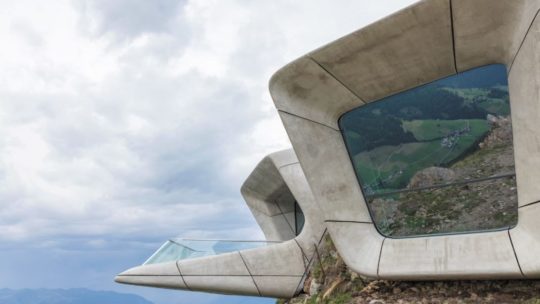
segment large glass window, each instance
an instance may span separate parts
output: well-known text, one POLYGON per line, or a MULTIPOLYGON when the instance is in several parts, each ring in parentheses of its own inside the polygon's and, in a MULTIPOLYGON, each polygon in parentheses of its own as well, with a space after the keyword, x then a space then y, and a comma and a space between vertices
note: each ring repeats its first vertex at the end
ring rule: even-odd
POLYGON ((517 220, 517 199, 512 138, 512 129, 506 69, 503 65, 490 65, 478 68, 391 96, 358 108, 343 115, 339 123, 356 173, 376 226, 383 234, 396 237, 438 233, 451 233, 504 228, 514 226, 517 220))
POLYGON ((279 242, 263 241, 245 241, 223 240, 200 240, 175 238, 167 241, 144 263, 144 265, 161 263, 182 260, 215 255, 231 252, 262 247, 279 242))

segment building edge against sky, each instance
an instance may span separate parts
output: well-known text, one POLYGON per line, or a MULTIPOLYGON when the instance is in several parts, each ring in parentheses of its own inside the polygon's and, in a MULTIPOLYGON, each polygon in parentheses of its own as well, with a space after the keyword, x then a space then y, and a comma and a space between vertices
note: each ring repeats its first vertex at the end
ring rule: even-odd
MULTIPOLYGON (((116 281, 122 283, 178 289, 287 298, 299 292, 321 237, 327 229, 340 254, 351 269, 368 277, 397 280, 540 278, 540 225, 537 220, 540 215, 540 130, 537 123, 540 118, 540 21, 538 17, 540 0, 425 0, 333 42, 294 61, 277 72, 270 81, 270 91, 294 149, 275 153, 262 160, 242 186, 242 194, 269 242, 266 246, 251 249, 235 250, 233 245, 228 247, 232 252, 213 250, 218 255, 178 258, 160 263, 151 263, 130 269, 117 276, 116 281), (516 226, 478 232, 396 238, 383 235, 375 225, 345 142, 339 120, 345 113, 390 96, 451 76, 492 64, 501 64, 506 67, 510 99, 513 145, 518 216, 516 226), (295 206, 299 206, 305 218, 304 226, 298 236, 299 213, 295 206)), ((170 248, 184 249, 182 242, 170 248)))

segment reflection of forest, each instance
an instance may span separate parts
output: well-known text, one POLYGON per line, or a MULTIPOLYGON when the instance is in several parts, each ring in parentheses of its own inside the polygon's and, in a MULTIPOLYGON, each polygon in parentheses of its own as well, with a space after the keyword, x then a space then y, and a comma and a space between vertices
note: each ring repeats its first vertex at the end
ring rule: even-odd
POLYGON ((513 226, 517 221, 517 195, 515 178, 512 174, 514 169, 511 129, 511 122, 509 118, 493 118, 491 122, 493 126, 492 130, 479 145, 479 149, 454 164, 447 169, 434 167, 417 173, 413 179, 415 183, 419 183, 425 190, 405 192, 370 198, 368 200, 377 226, 383 233, 394 236, 402 236, 424 234, 458 232, 493 229, 513 226), (431 186, 469 180, 480 179, 494 176, 507 176, 500 178, 469 183, 459 183, 452 186, 429 188, 431 186))
POLYGON ((478 144, 489 133, 493 126, 489 119, 508 115, 510 110, 508 96, 505 86, 497 86, 484 89, 472 88, 463 89, 434 86, 415 92, 407 92, 394 100, 382 101, 359 111, 348 114, 341 122, 351 155, 365 194, 369 195, 403 189, 408 185, 411 178, 419 171, 432 166, 447 167, 478 148, 478 144))
POLYGON ((499 65, 490 65, 459 74, 379 100, 345 114, 340 120, 340 126, 363 192, 367 200, 377 226, 383 233, 398 236, 491 229, 507 227, 515 224, 517 217, 517 195, 514 168, 510 107, 505 66, 499 65))

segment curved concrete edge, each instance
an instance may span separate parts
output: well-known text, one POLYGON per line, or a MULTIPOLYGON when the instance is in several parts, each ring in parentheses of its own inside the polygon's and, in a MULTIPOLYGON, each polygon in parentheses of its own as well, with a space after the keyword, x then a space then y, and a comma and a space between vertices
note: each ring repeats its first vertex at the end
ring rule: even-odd
POLYGON ((530 30, 509 74, 509 89, 512 108, 512 120, 516 174, 518 196, 520 207, 540 200, 540 193, 539 189, 540 181, 540 132, 538 125, 540 115, 540 18, 537 18, 530 30))
POLYGON ((509 232, 521 269, 525 277, 530 278, 540 278, 540 260, 539 256, 540 248, 540 203, 519 208, 519 224, 509 232))
POLYGON ((343 113, 365 103, 357 97, 327 72, 320 67, 314 60, 308 57, 302 57, 276 73, 272 78, 269 85, 271 94, 277 109, 288 114, 301 116, 307 119, 321 123, 337 130, 340 129, 337 122, 339 118, 338 113, 343 113))
POLYGON ((279 170, 285 182, 300 206, 303 212, 305 220, 304 227, 299 235, 295 239, 307 256, 311 256, 316 245, 320 240, 324 232, 325 227, 323 217, 321 210, 314 197, 310 187, 307 181, 299 162, 285 166, 282 166, 279 170))
MULTIPOLYGON (((540 142, 537 126, 540 88, 539 41, 537 14, 540 7, 540 0, 493 1, 489 0, 427 0, 416 4, 368 27, 338 40, 284 67, 273 76, 270 85, 271 94, 317 201, 327 220, 371 222, 341 135, 336 129, 337 119, 349 109, 441 78, 485 64, 502 63, 509 69, 509 85, 512 109, 519 205, 524 206, 540 201, 540 194, 537 190, 540 179, 540 149, 536 143, 540 142), (394 37, 386 37, 390 33, 396 33, 394 37), (449 67, 448 61, 453 61, 453 66, 449 67), (412 62, 419 66, 408 66, 412 62), (430 38, 435 34, 441 37, 430 38)), ((486 255, 482 249, 471 251, 465 256, 459 252, 444 253, 441 243, 450 242, 459 247, 463 244, 475 245, 473 241, 496 246, 484 232, 457 236, 439 236, 396 240, 388 239, 379 274, 387 278, 448 279, 460 277, 477 278, 522 278, 516 258, 510 258, 512 243, 509 236, 531 229, 528 235, 540 234, 536 227, 529 227, 520 210, 520 223, 504 239, 504 232, 495 233, 503 248, 501 252, 508 260, 498 265, 499 256, 486 255), (386 259, 391 257, 398 261, 405 254, 422 256, 432 263, 417 271, 413 266, 402 268, 399 274, 392 272, 386 259), (441 271, 433 261, 446 260, 454 262, 456 257, 463 258, 463 263, 448 264, 449 269, 441 271), (427 253, 423 252, 423 247, 416 248, 419 240, 428 243, 432 250, 427 253), (476 269, 467 263, 476 263, 478 259, 483 259, 476 269), (485 264, 495 267, 491 273, 487 270, 485 264)), ((364 252, 345 250, 346 244, 351 236, 329 229, 332 237, 344 259, 353 270, 374 274, 358 259, 364 252)), ((531 266, 524 265, 524 273, 538 277, 537 266, 530 260, 531 266)), ((540 245, 533 237, 531 246, 536 249, 540 245)), ((517 260, 521 260, 522 253, 516 249, 517 260)))
POLYGON ((314 196, 326 219, 350 221, 372 222, 362 194, 340 132, 314 122, 282 112, 280 112, 280 116, 301 162, 301 166, 310 185, 314 196))
POLYGON ((340 222, 326 222, 330 234, 338 251, 341 255, 345 263, 354 271, 369 278, 378 278, 378 268, 381 251, 385 238, 381 236, 372 224, 368 223, 340 222))
POLYGON ((294 198, 289 188, 283 179, 279 170, 280 166, 285 166, 297 162, 296 156, 292 150, 284 150, 268 155, 260 161, 241 187, 241 193, 257 222, 265 235, 266 239, 274 241, 287 240, 294 238, 296 234, 294 222, 290 218, 294 219, 294 198))
POLYGON ((363 100, 369 102, 431 81, 435 79, 456 73, 454 61, 452 27, 449 0, 432 0, 419 2, 386 18, 346 36, 309 54, 316 61, 327 71, 363 100))
POLYGON ((428 237, 405 239, 386 239, 382 248, 379 269, 379 276, 386 279, 405 280, 425 280, 442 278, 447 279, 523 278, 507 230, 503 231, 471 234, 428 237))
POLYGON ((306 270, 306 256, 304 255, 302 250, 295 240, 292 240, 282 243, 269 246, 241 251, 241 254, 251 275, 258 276, 270 275, 271 276, 302 276, 306 270))
POLYGON ((504 63, 510 67, 530 26, 532 21, 540 8, 540 1, 534 0, 495 1, 489 0, 452 0, 453 23, 454 27, 456 59, 457 67, 459 72, 465 71, 472 68, 493 63, 504 63))
POLYGON ((166 263, 146 265, 134 267, 123 272, 116 276, 115 282, 125 284, 155 287, 173 289, 187 289, 182 277, 177 267, 176 262, 169 262, 166 263))
POLYGON ((301 248, 294 239, 286 242, 264 247, 211 256, 165 263, 144 265, 132 268, 118 275, 114 280, 119 283, 155 287, 217 293, 289 298, 295 295, 298 286, 302 280, 305 273, 308 261, 301 248))
POLYGON ((291 298, 295 296, 298 292, 298 288, 303 278, 300 276, 254 276, 253 278, 260 291, 260 294, 266 297, 281 298, 291 298))

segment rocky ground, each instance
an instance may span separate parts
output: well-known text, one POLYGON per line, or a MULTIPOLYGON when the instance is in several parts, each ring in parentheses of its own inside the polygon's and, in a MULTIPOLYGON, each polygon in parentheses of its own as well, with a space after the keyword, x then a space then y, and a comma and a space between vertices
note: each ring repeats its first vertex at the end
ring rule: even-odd
POLYGON ((449 304, 460 303, 513 303, 540 304, 540 280, 462 281, 432 282, 402 282, 379 280, 372 280, 364 278, 349 270, 335 249, 329 237, 327 237, 320 249, 321 261, 316 261, 304 284, 303 293, 295 298, 286 300, 278 300, 277 303, 284 304, 313 304, 317 303, 350 304, 431 303, 449 304))

